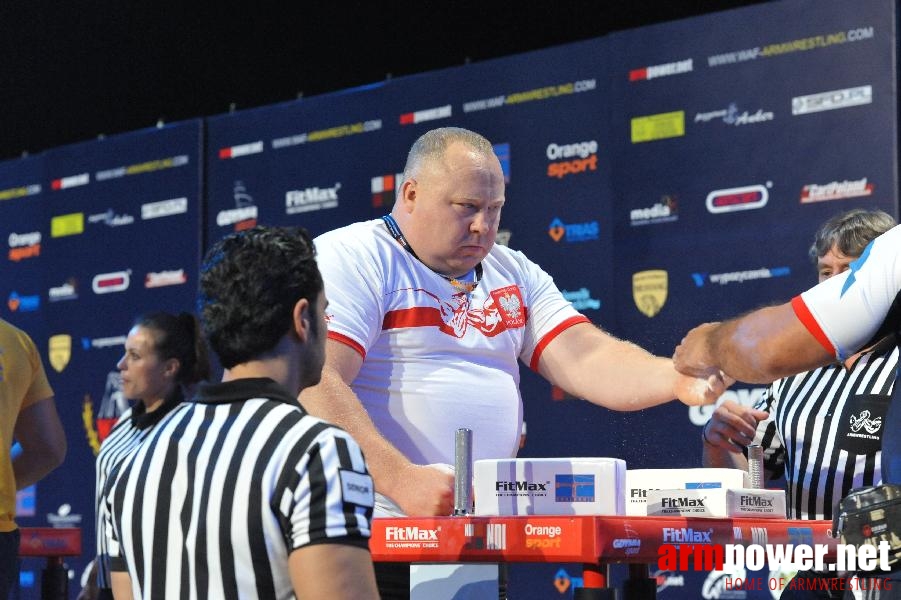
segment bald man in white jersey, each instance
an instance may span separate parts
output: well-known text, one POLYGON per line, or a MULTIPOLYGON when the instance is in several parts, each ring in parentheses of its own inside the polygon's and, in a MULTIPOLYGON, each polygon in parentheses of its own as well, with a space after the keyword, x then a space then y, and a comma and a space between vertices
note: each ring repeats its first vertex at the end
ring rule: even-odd
MULTIPOLYGON (((572 395, 615 410, 639 410, 679 398, 689 404, 712 403, 723 385, 677 374, 669 358, 656 357, 633 344, 612 337, 575 310, 555 286, 551 277, 522 253, 494 244, 505 199, 504 175, 491 145, 484 137, 458 127, 427 131, 411 148, 393 211, 382 219, 356 223, 316 238, 317 256, 329 300, 326 361, 321 384, 304 391, 299 401, 312 413, 346 428, 362 446, 376 486, 376 515, 449 515, 453 507, 453 474, 439 465, 454 462, 454 431, 462 426, 473 430, 473 459, 515 457, 523 418, 518 374, 520 361, 572 395)), ((400 598, 408 593, 401 581, 395 594, 400 598)), ((392 596, 378 578, 384 599, 392 596)))

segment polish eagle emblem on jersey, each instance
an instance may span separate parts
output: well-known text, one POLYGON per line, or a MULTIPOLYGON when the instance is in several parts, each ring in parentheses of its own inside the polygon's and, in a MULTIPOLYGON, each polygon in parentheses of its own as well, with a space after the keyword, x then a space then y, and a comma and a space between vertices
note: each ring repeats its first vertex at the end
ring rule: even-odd
POLYGON ((497 306, 501 318, 507 328, 517 328, 525 326, 525 316, 524 305, 519 287, 515 285, 511 285, 500 289, 494 290, 490 294, 497 306))

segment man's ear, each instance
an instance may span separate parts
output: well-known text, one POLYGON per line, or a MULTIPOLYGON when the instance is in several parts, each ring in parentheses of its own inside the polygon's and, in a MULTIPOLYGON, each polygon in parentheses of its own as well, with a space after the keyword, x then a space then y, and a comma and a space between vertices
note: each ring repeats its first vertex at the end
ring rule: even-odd
POLYGON ((305 342, 310 332, 311 323, 310 314, 310 304, 307 298, 301 298, 295 305, 292 314, 292 330, 294 334, 301 342, 305 342))
POLYGON ((417 183, 415 179, 411 178, 404 181, 401 186, 400 193, 400 201, 403 207, 407 212, 411 212, 414 209, 417 197, 417 183))

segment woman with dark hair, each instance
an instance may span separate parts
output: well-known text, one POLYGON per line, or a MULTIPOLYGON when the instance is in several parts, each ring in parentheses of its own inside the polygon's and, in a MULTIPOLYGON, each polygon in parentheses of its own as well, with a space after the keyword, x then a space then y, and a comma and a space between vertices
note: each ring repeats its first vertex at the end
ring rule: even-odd
POLYGON ((97 556, 95 560, 96 581, 89 581, 80 598, 112 598, 102 496, 108 477, 121 462, 137 449, 153 428, 168 412, 182 401, 196 383, 209 377, 210 368, 205 344, 199 328, 199 322, 193 315, 186 313, 175 315, 163 312, 154 312, 137 317, 127 336, 124 355, 116 364, 121 374, 123 395, 134 403, 121 416, 101 446, 96 462, 96 517, 97 556), (95 583, 97 587, 95 594, 90 589, 95 583))

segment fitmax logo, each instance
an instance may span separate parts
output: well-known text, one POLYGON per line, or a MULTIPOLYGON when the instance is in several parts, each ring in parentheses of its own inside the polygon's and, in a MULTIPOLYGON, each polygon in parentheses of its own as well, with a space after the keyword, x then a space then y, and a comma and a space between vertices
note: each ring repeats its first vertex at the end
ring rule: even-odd
POLYGON ((386 541, 438 541, 438 531, 434 529, 422 529, 417 526, 403 527, 390 526, 385 528, 386 541))
POLYGON ((547 483, 534 483, 526 481, 498 481, 496 484, 496 491, 547 491, 547 483))
POLYGON ((667 527, 663 529, 663 542, 679 542, 712 543, 711 537, 713 529, 705 531, 696 531, 691 528, 671 528, 667 527))
POLYGON ((706 498, 700 498, 696 499, 676 497, 664 497, 661 502, 662 506, 668 508, 691 507, 699 507, 706 508, 705 502, 706 498))

